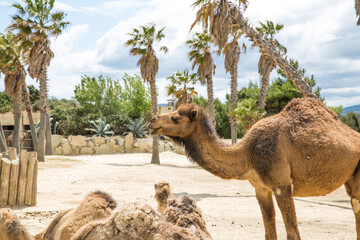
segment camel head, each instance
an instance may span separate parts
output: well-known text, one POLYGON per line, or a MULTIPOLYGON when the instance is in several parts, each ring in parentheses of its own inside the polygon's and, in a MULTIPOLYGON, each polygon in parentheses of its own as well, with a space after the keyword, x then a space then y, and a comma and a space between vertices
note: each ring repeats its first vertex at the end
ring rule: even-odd
POLYGON ((183 139, 191 135, 199 124, 200 119, 202 114, 202 110, 199 106, 192 104, 184 104, 179 107, 177 111, 171 113, 161 114, 153 117, 148 126, 150 130, 152 135, 159 135, 161 134, 170 137, 175 137, 183 139))

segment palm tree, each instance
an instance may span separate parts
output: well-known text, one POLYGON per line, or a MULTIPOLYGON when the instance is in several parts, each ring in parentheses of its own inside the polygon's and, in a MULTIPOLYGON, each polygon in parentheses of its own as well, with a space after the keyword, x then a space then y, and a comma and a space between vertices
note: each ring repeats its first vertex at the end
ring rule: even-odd
POLYGON ((314 93, 311 88, 298 72, 293 68, 285 56, 283 56, 273 43, 269 40, 264 38, 261 34, 257 33, 249 23, 247 19, 243 16, 243 12, 246 8, 247 0, 238 0, 240 6, 238 6, 227 0, 196 0, 193 5, 195 7, 199 6, 200 8, 197 13, 196 19, 193 24, 192 27, 197 23, 202 23, 205 28, 210 30, 210 33, 214 39, 216 44, 221 49, 222 44, 226 44, 229 34, 219 34, 222 33, 229 33, 231 26, 234 25, 238 26, 242 33, 246 35, 253 44, 252 45, 260 48, 260 52, 266 54, 283 70, 286 75, 302 93, 304 96, 311 97, 317 97, 314 93))
MULTIPOLYGON (((156 88, 155 77, 158 71, 159 66, 157 57, 153 48, 154 42, 160 42, 165 36, 163 32, 165 27, 157 31, 156 29, 156 25, 152 23, 146 26, 142 26, 141 25, 139 29, 135 28, 129 35, 132 37, 124 43, 127 46, 131 46, 130 55, 133 56, 140 56, 140 58, 136 65, 140 67, 140 72, 143 79, 150 84, 150 89, 152 109, 152 116, 156 116, 158 108, 157 105, 157 97, 156 88)), ((160 164, 158 146, 158 137, 154 135, 153 140, 153 150, 151 163, 156 164, 160 164)), ((161 46, 159 51, 163 51, 166 53, 169 49, 165 46, 161 46)))
MULTIPOLYGON (((230 72, 231 78, 230 110, 230 112, 234 111, 237 101, 237 73, 240 50, 238 40, 241 35, 239 28, 235 21, 239 13, 236 8, 235 8, 225 0, 198 0, 193 3, 194 7, 201 6, 197 13, 197 17, 191 27, 192 30, 196 23, 202 23, 205 31, 209 31, 214 40, 214 44, 219 47, 218 53, 222 52, 225 56, 225 68, 227 72, 230 72), (231 36, 232 40, 228 42, 229 36, 231 36)), ((231 116, 230 120, 231 126, 231 131, 232 143, 236 143, 237 139, 237 125, 235 116, 231 116)), ((239 4, 242 3, 245 7, 247 3, 247 0, 238 0, 239 4)))
MULTIPOLYGON (((272 59, 267 53, 262 53, 259 60, 258 67, 258 71, 260 75, 261 79, 261 85, 259 101, 259 107, 263 109, 265 108, 265 104, 266 100, 267 92, 269 85, 269 80, 272 70, 276 68, 276 63, 272 59)), ((260 21, 260 27, 256 27, 256 31, 261 34, 273 44, 277 47, 277 48, 283 55, 287 53, 287 49, 278 42, 274 37, 274 35, 284 28, 284 24, 275 24, 271 21, 267 20, 265 24, 260 21)))
POLYGON ((0 71, 5 74, 5 81, 6 91, 9 95, 13 97, 14 122, 15 122, 14 130, 13 147, 17 148, 18 153, 20 149, 20 130, 21 108, 21 97, 23 98, 27 112, 31 131, 34 149, 37 149, 37 137, 35 133, 35 127, 32 114, 31 104, 25 81, 26 72, 23 65, 21 60, 22 54, 23 49, 20 44, 15 42, 15 37, 13 33, 9 32, 5 35, 0 33, 0 71))
POLYGON ((360 25, 360 0, 355 0, 355 5, 356 15, 358 18, 357 25, 360 25))
POLYGON ((264 117, 265 117, 265 113, 263 109, 257 107, 257 101, 256 99, 248 98, 249 99, 244 99, 240 102, 238 103, 236 108, 232 114, 233 115, 241 122, 242 128, 244 132, 242 133, 244 133, 251 128, 251 126, 255 124, 256 122, 264 117))
POLYGON ((20 131, 21 113, 22 105, 21 98, 22 88, 24 87, 26 72, 20 60, 21 55, 20 47, 14 43, 14 35, 10 32, 5 35, 0 33, 0 68, 1 72, 5 74, 5 90, 8 95, 12 97, 13 106, 14 124, 14 130, 13 137, 12 146, 16 148, 18 153, 20 150, 20 131))
POLYGON ((193 69, 197 66, 198 68, 197 73, 199 77, 201 84, 205 84, 206 82, 207 88, 209 111, 210 118, 213 123, 215 123, 214 97, 213 86, 213 81, 212 77, 215 72, 216 65, 214 64, 212 56, 210 50, 211 49, 210 44, 212 40, 210 35, 205 32, 202 33, 196 33, 190 40, 186 41, 186 45, 187 44, 191 50, 188 55, 190 60, 193 63, 192 68, 193 69))
POLYGON ((196 92, 194 87, 188 86, 190 85, 194 85, 199 79, 196 73, 190 74, 188 69, 186 69, 182 72, 178 71, 171 76, 166 79, 171 81, 171 84, 166 87, 167 92, 168 96, 174 96, 177 100, 177 102, 175 106, 176 110, 181 104, 189 103, 192 103, 194 97, 196 97, 198 93, 196 92))
POLYGON ((26 53, 29 74, 32 78, 36 78, 40 84, 40 109, 41 113, 40 124, 38 150, 38 155, 39 161, 45 161, 45 131, 46 133, 46 154, 52 154, 51 134, 50 125, 48 100, 47 77, 47 68, 50 64, 50 62, 54 55, 50 48, 50 41, 49 36, 59 36, 62 32, 62 30, 68 26, 69 22, 62 21, 66 15, 64 12, 52 12, 55 0, 24 0, 24 6, 18 3, 12 5, 17 9, 17 14, 13 16, 13 23, 7 28, 11 30, 17 31, 17 38, 28 45, 26 53))

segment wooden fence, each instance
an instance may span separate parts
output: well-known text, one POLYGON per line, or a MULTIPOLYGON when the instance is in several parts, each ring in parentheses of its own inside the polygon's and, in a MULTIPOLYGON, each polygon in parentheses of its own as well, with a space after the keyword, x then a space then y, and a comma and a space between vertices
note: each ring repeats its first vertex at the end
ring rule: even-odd
POLYGON ((38 167, 37 152, 28 152, 25 150, 21 151, 19 158, 15 148, 9 147, 9 153, 0 154, 0 206, 6 206, 4 205, 15 206, 32 206, 36 205, 37 201, 37 183, 38 167))

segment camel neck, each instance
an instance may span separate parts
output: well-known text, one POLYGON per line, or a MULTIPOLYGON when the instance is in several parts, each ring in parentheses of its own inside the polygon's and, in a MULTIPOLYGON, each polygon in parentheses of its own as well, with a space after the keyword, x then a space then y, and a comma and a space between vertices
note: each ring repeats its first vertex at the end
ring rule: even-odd
POLYGON ((183 140, 187 154, 191 159, 193 161, 200 165, 201 167, 215 175, 225 179, 245 179, 243 175, 246 173, 249 168, 248 160, 243 142, 241 141, 234 145, 229 145, 223 142, 213 133, 206 133, 206 129, 198 129, 189 137, 183 140))

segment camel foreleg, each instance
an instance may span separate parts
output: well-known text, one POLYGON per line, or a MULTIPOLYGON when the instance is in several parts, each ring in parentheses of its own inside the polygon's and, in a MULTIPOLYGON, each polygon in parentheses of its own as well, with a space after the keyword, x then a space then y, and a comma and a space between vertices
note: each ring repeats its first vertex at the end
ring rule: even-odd
POLYGON ((282 214, 283 219, 285 226, 287 234, 287 240, 299 240, 301 239, 297 225, 297 220, 296 216, 295 207, 292 194, 292 189, 291 185, 287 185, 289 186, 278 187, 274 189, 273 190, 277 203, 282 214))
POLYGON ((272 197, 272 192, 265 188, 260 187, 256 188, 256 197, 258 202, 260 206, 264 224, 265 232, 265 240, 277 240, 276 226, 275 219, 275 212, 274 205, 272 197))

